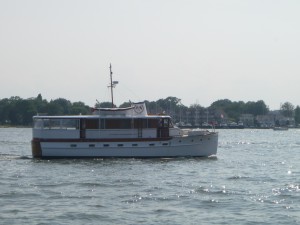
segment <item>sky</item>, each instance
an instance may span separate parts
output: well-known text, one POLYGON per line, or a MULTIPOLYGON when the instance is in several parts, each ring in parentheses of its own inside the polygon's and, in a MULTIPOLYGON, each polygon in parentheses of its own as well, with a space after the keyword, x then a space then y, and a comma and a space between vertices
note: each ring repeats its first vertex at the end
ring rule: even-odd
POLYGON ((282 103, 289 102, 296 106, 300 104, 300 1, 296 0, 81 0, 0 0, 0 76, 1 82, 0 99, 18 96, 25 99, 42 95, 45 100, 64 98, 74 102, 81 101, 90 106, 96 104, 96 98, 99 102, 110 101, 109 82, 109 65, 112 64, 113 80, 120 81, 114 90, 114 102, 118 105, 128 101, 137 102, 145 100, 153 101, 170 96, 180 98, 183 105, 199 104, 207 108, 215 101, 222 99, 245 102, 263 100, 270 109, 279 109, 282 103))

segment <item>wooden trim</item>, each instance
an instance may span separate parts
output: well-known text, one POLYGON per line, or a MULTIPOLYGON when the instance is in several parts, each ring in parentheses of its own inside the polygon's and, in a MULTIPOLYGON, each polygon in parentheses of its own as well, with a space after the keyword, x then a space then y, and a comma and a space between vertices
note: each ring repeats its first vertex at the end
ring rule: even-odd
POLYGON ((31 141, 32 153, 33 158, 41 158, 42 156, 42 152, 41 148, 40 141, 36 139, 34 139, 31 141))

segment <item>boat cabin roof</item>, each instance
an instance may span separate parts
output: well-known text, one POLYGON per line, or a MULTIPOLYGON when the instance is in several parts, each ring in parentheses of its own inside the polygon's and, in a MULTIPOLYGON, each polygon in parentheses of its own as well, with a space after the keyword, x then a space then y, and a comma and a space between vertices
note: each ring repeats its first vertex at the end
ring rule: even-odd
POLYGON ((156 115, 138 116, 110 116, 104 115, 106 116, 98 115, 76 115, 58 116, 36 115, 38 116, 33 116, 33 119, 99 119, 97 118, 106 119, 104 118, 111 119, 136 119, 134 118, 141 119, 157 119, 166 118, 170 118, 170 116, 168 115, 156 115))
POLYGON ((141 102, 137 103, 132 103, 132 107, 122 108, 92 108, 94 114, 90 115, 64 115, 58 116, 38 115, 33 117, 33 119, 97 119, 101 118, 102 119, 132 119, 136 118, 149 119, 153 119, 170 118, 170 116, 165 114, 161 115, 148 115, 145 103, 144 102, 141 102))

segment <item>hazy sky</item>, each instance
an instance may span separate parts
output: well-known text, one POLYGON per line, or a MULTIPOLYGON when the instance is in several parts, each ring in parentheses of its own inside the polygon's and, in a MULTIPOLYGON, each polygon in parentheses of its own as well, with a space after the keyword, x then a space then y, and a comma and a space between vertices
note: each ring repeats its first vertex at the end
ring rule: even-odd
POLYGON ((170 96, 182 99, 182 103, 187 106, 196 103, 206 107, 216 100, 228 98, 233 101, 254 101, 263 100, 272 109, 278 109, 281 103, 288 101, 295 105, 300 105, 300 0, 140 0, 25 0, 0 0, 0 74, 1 78, 0 99, 15 96, 23 98, 36 97, 39 93, 48 100, 61 97, 73 101, 82 101, 91 106, 95 104, 97 98, 101 102, 110 100, 108 86, 109 80, 109 63, 113 64, 114 80, 120 81, 115 90, 115 101, 117 105, 129 100, 134 101, 148 100, 153 101, 170 96))

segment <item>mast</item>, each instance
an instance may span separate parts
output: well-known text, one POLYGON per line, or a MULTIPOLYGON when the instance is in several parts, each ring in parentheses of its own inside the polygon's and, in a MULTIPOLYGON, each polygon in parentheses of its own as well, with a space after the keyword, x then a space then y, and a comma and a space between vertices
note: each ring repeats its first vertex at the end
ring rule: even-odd
POLYGON ((110 82, 111 94, 112 108, 114 108, 113 97, 113 89, 112 74, 113 74, 112 69, 111 62, 110 64, 110 68, 109 66, 110 70, 110 82))
POLYGON ((110 70, 110 85, 107 87, 111 88, 111 96, 112 108, 114 108, 113 93, 113 89, 118 83, 118 81, 113 81, 112 78, 112 73, 113 75, 111 63, 110 64, 110 68, 109 66, 110 70))

